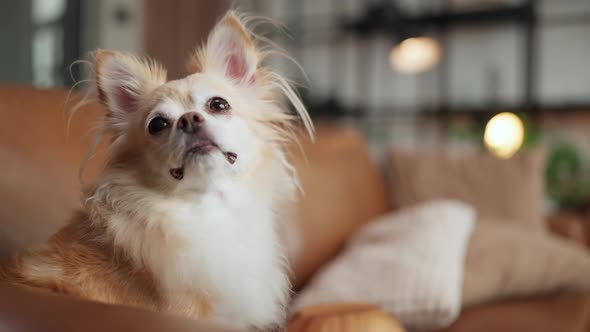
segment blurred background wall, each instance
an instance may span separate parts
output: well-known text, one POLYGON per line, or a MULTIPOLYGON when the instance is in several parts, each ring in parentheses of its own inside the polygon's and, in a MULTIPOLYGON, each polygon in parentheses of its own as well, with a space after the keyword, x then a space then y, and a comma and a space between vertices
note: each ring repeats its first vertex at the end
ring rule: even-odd
MULTIPOLYGON (((396 1, 330 0, 242 0, 234 3, 234 7, 269 17, 286 25, 291 37, 277 36, 299 62, 304 63, 315 96, 326 98, 336 97, 348 106, 407 109, 437 107, 445 97, 451 107, 481 107, 491 102, 513 107, 520 105, 527 92, 524 84, 527 48, 533 53, 533 94, 536 102, 543 105, 585 104, 590 94, 590 37, 590 2, 582 0, 541 0, 537 1, 497 0, 400 0, 396 1), (436 68, 415 74, 401 73, 391 68, 388 57, 393 46, 407 36, 429 36, 435 38, 442 49, 436 68), (363 34, 360 27, 346 29, 346 23, 369 21, 363 34), (529 22, 535 35, 530 45, 526 39, 529 22), (468 12, 483 15, 461 18, 452 14, 468 12), (532 7, 534 17, 527 16, 527 5, 532 7), (443 74, 446 80, 439 82, 434 78, 443 74), (436 83, 445 83, 443 90, 436 83)), ((181 75, 172 59, 185 54, 201 40, 213 23, 230 3, 226 1, 180 0, 165 1, 149 0, 25 0, 21 1, 1 0, 3 59, 0 81, 33 81, 40 85, 65 85, 62 68, 50 70, 49 65, 62 63, 70 55, 81 57, 88 51, 98 47, 147 53, 169 63, 176 75, 181 75)))
MULTIPOLYGON (((3 48, 0 66, 0 81, 33 83, 39 86, 69 86, 74 82, 68 71, 69 65, 97 47, 149 54, 166 64, 173 79, 184 75, 184 58, 204 37, 217 18, 230 6, 252 13, 269 17, 285 26, 287 33, 269 35, 302 64, 310 80, 306 81, 295 70, 293 74, 310 88, 305 93, 313 104, 316 115, 355 116, 361 121, 389 122, 392 115, 411 122, 418 113, 439 112, 471 113, 503 110, 519 111, 585 108, 590 102, 590 2, 582 0, 421 0, 375 1, 353 0, 248 0, 234 1, 174 0, 168 1, 146 0, 24 0, 20 1, 0 0, 3 48), (392 65, 391 50, 410 37, 425 37, 434 43, 435 52, 428 67, 410 71, 392 65)), ((74 79, 79 79, 81 66, 73 66, 74 79)))
POLYGON ((268 24, 261 24, 256 31, 281 46, 301 64, 307 76, 287 61, 275 61, 273 65, 279 67, 304 86, 300 91, 315 120, 350 124, 364 131, 375 151, 391 145, 413 148, 483 147, 495 140, 514 148, 504 158, 520 148, 549 147, 550 162, 558 160, 554 171, 590 179, 590 104, 590 1, 582 0, 244 0, 233 1, 177 0, 164 1, 152 0, 0 0, 0 83, 32 84, 39 87, 71 87, 84 77, 84 64, 71 64, 96 48, 114 49, 150 55, 167 66, 171 78, 183 77, 186 57, 203 40, 216 20, 230 7, 268 18, 283 25, 279 31, 268 24), (509 116, 492 123, 493 117, 506 111, 509 116), (491 137, 487 143, 484 139, 486 131, 491 137))

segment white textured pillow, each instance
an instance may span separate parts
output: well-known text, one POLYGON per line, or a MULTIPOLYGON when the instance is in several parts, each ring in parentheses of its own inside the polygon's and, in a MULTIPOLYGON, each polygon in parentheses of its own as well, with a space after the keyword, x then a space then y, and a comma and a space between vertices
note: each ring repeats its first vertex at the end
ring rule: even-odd
POLYGON ((477 223, 468 247, 465 265, 463 296, 463 306, 467 307, 490 301, 513 297, 527 296, 565 290, 590 290, 590 252, 573 242, 562 239, 549 233, 536 232, 524 227, 518 227, 486 218, 482 218, 477 223))
POLYGON ((333 302, 351 301, 371 303, 380 307, 393 315, 408 328, 418 330, 443 328, 453 322, 459 314, 461 306, 461 287, 463 283, 463 266, 466 246, 473 226, 475 217, 473 209, 461 202, 441 200, 422 204, 383 216, 363 228, 349 243, 344 252, 319 272, 295 300, 293 309, 297 310, 310 305, 333 302))

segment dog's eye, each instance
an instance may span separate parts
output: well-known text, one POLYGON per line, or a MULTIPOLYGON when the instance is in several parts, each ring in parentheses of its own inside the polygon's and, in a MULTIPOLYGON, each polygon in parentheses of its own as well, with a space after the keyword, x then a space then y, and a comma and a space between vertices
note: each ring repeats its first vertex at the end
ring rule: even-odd
POLYGON ((229 111, 231 107, 230 106, 228 102, 224 99, 220 97, 214 97, 209 100, 209 109, 214 112, 225 112, 229 111))
POLYGON ((169 127, 169 122, 165 119, 162 117, 156 117, 149 122, 148 126, 148 130, 151 135, 156 135, 160 133, 169 127))

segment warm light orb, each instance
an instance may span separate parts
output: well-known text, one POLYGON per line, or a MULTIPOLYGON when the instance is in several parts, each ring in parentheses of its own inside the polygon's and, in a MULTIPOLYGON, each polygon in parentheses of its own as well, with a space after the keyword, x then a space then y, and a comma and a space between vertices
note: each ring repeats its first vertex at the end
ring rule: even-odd
POLYGON ((523 144, 525 131, 523 123, 519 117, 512 113, 504 112, 496 115, 487 123, 484 134, 484 142, 487 148, 498 157, 503 158, 509 158, 517 152, 523 144))
POLYGON ((393 48, 390 54, 390 65, 396 70, 403 73, 417 73, 425 71, 433 67, 439 62, 441 55, 441 49, 437 41, 428 37, 415 37, 406 39, 393 48))

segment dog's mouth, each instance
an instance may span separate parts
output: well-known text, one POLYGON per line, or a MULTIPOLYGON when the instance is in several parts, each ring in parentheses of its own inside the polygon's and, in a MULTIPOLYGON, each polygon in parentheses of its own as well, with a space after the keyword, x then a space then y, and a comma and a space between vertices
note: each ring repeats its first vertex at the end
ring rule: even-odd
POLYGON ((219 147, 216 143, 211 140, 207 139, 203 139, 197 141, 188 148, 184 154, 182 165, 178 167, 170 169, 170 173, 173 178, 180 180, 184 177, 184 170, 186 162, 197 154, 206 154, 216 150, 222 153, 229 164, 233 165, 237 159, 237 153, 230 151, 225 151, 219 147))
POLYGON ((202 140, 200 140, 195 143, 185 152, 185 156, 184 159, 187 159, 191 157, 195 154, 204 154, 216 149, 220 150, 218 146, 213 141, 206 139, 202 140))

